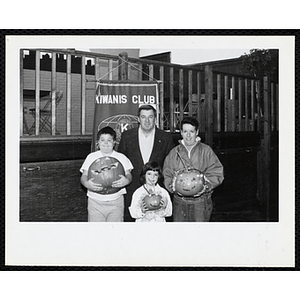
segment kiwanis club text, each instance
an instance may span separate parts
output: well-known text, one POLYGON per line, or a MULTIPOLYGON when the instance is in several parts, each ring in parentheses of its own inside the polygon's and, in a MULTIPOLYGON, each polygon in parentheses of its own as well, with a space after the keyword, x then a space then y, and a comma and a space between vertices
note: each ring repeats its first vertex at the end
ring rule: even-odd
MULTIPOLYGON (((96 103, 99 104, 126 104, 128 101, 128 96, 126 95, 97 95, 96 98, 96 103)), ((151 95, 132 95, 131 100, 133 104, 155 104, 156 102, 155 96, 151 95)))

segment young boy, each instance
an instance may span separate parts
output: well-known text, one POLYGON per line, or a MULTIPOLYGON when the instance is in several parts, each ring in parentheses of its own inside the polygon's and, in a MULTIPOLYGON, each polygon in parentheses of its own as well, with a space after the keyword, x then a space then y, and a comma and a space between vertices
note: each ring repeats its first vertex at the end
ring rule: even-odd
POLYGON ((97 134, 97 150, 89 154, 86 158, 80 170, 81 173, 82 171, 81 182, 87 189, 88 203, 88 222, 123 222, 124 216, 124 195, 126 192, 125 186, 131 183, 132 179, 131 171, 133 168, 132 164, 126 156, 114 150, 114 148, 116 141, 116 132, 111 127, 107 126, 99 130, 97 134), (112 157, 118 160, 123 166, 126 175, 119 175, 121 179, 118 179, 112 183, 112 188, 119 188, 120 190, 111 194, 104 194, 98 193, 104 190, 103 186, 99 183, 95 183, 93 178, 88 179, 88 172, 89 168, 94 161, 102 157, 112 157))

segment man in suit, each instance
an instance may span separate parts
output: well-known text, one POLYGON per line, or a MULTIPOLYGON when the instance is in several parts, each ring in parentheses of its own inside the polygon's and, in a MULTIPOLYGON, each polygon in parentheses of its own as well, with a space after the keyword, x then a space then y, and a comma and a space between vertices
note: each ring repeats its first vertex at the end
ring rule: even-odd
POLYGON ((122 133, 118 149, 118 152, 122 153, 128 157, 132 163, 134 168, 132 174, 133 179, 131 184, 126 187, 127 193, 125 196, 125 204, 124 221, 135 221, 131 217, 128 208, 131 203, 132 194, 137 188, 141 186, 140 181, 140 174, 145 163, 149 161, 156 161, 162 169, 165 158, 174 146, 173 142, 172 135, 156 127, 156 122, 157 114, 155 108, 150 105, 142 105, 138 111, 138 117, 139 127, 131 129, 122 133))

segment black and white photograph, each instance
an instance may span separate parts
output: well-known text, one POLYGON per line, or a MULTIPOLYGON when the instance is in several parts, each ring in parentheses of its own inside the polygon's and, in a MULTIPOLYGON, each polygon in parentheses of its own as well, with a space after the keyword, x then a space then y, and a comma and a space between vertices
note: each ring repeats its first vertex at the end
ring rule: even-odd
POLYGON ((6 109, 7 159, 9 166, 6 176, 18 182, 17 187, 8 189, 6 201, 6 264, 32 266, 93 266, 218 267, 293 267, 295 263, 294 194, 294 62, 295 42, 293 36, 150 36, 121 35, 77 36, 6 35, 6 109))

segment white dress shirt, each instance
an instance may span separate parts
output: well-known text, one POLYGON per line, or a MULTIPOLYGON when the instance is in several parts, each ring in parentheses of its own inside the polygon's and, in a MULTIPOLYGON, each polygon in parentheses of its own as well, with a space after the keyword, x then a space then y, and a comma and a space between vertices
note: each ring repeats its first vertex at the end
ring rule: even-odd
POLYGON ((151 133, 146 136, 140 127, 138 131, 139 142, 139 146, 142 156, 144 163, 144 164, 148 162, 150 158, 150 154, 151 155, 154 143, 155 129, 155 128, 153 129, 151 133))

